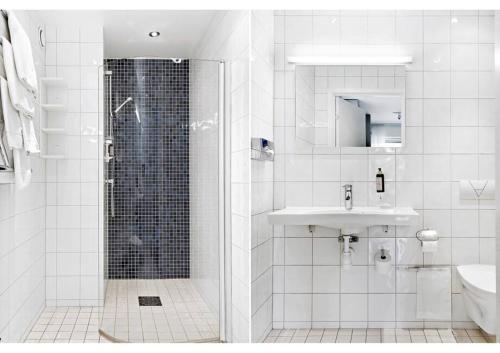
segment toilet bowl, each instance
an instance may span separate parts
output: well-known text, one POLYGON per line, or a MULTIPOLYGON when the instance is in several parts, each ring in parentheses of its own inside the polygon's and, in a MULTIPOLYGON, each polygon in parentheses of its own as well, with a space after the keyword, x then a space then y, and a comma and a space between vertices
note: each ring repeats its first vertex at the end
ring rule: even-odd
POLYGON ((492 265, 479 265, 465 265, 457 266, 457 270, 463 286, 462 295, 466 311, 470 318, 488 334, 495 334, 496 328, 496 267, 492 265))

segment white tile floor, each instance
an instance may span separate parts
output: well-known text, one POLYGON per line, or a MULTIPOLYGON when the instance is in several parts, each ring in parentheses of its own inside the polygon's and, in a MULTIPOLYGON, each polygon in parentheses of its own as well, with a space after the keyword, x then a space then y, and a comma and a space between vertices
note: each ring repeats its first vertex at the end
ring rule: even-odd
POLYGON ((192 281, 187 279, 147 280, 109 280, 108 285, 101 329, 118 340, 133 342, 180 342, 206 340, 213 340, 219 337, 218 319, 216 313, 212 312, 195 288, 192 281), (138 296, 159 296, 162 302, 162 306, 139 307, 138 296))
POLYGON ((99 335, 98 331, 99 319, 99 312, 101 308, 95 307, 54 307, 50 308, 45 308, 41 314, 25 340, 28 343, 86 343, 109 342, 99 335))
POLYGON ((495 342, 495 336, 486 335, 482 330, 448 329, 350 329, 342 328, 340 329, 294 329, 272 330, 264 341, 266 343, 480 343, 495 342))
POLYGON ((137 342, 165 343, 170 342, 213 341, 218 339, 218 320, 216 314, 212 312, 196 290, 190 279, 169 279, 167 280, 109 280, 104 308, 90 307, 68 307, 46 308, 41 314, 25 341, 30 343, 83 342, 110 342, 105 338, 99 336, 99 313, 102 312, 101 330, 120 341, 137 342), (140 307, 138 303, 138 296, 160 296, 163 305, 155 307, 140 307))

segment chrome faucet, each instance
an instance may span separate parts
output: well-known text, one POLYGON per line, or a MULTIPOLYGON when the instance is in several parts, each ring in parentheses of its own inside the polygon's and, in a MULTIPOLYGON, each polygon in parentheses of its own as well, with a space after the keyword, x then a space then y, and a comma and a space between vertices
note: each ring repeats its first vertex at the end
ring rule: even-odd
POLYGON ((352 184, 345 184, 344 186, 343 184, 344 190, 344 201, 345 209, 347 210, 351 210, 353 206, 352 195, 352 184))

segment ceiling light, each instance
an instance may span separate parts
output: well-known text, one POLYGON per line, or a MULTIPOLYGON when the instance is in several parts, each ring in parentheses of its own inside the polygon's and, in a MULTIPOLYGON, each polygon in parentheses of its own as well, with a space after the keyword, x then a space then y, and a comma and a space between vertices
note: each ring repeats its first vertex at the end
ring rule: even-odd
POLYGON ((156 31, 153 31, 149 33, 149 36, 155 38, 153 37, 157 37, 160 36, 160 32, 156 31))

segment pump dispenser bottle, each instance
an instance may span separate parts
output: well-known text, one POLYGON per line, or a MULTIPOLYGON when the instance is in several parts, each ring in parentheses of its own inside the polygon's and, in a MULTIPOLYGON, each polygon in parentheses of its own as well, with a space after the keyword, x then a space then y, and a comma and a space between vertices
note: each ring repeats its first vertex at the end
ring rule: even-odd
POLYGON ((378 168, 378 172, 376 175, 376 189, 377 193, 381 193, 385 192, 385 184, 384 175, 381 168, 378 168))

